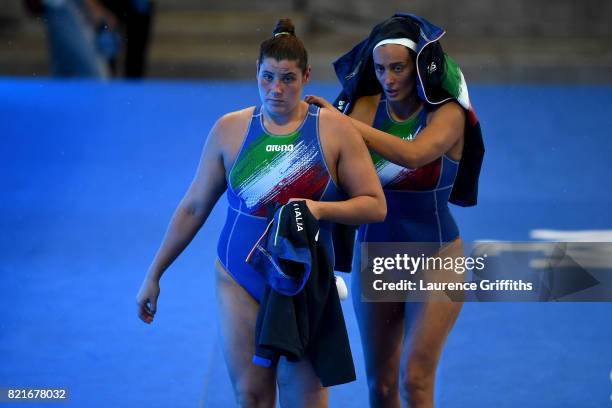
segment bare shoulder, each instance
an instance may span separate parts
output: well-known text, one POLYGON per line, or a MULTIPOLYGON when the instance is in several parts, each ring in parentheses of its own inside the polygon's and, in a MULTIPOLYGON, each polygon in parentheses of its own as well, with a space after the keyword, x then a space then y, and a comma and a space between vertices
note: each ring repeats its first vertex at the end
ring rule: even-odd
POLYGON ((320 132, 323 137, 330 137, 337 139, 335 136, 342 135, 345 141, 347 137, 360 138, 358 133, 347 116, 331 111, 328 109, 321 109, 319 122, 320 126, 320 132))
POLYGON ((441 123, 443 122, 453 126, 463 126, 466 117, 464 109, 455 101, 451 101, 446 103, 432 111, 428 116, 428 123, 441 123))
POLYGON ((360 121, 369 125, 372 125, 376 111, 381 98, 381 94, 376 94, 378 95, 364 96, 361 97, 356 100, 349 116, 360 121))
POLYGON ((362 96, 355 101, 354 109, 357 108, 362 108, 370 107, 368 108, 376 107, 380 101, 382 94, 376 94, 374 95, 362 96))
POLYGON ((224 135, 229 135, 238 133, 241 134, 245 132, 253 113, 255 107, 249 107, 244 109, 227 113, 220 117, 214 125, 213 130, 219 134, 224 135))

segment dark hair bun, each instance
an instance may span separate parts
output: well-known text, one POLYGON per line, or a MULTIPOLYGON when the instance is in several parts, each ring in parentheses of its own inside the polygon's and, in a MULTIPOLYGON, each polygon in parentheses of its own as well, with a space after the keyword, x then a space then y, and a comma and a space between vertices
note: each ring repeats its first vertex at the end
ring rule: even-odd
POLYGON ((274 35, 276 35, 280 33, 288 33, 292 35, 295 35, 295 28, 291 19, 287 18, 283 18, 285 19, 279 19, 272 33, 274 35))

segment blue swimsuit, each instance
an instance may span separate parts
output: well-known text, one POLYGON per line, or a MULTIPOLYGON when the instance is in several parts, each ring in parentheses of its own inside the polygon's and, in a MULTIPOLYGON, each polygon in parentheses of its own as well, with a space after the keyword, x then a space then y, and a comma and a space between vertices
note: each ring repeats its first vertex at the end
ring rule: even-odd
MULTIPOLYGON (((249 265, 245 261, 249 253, 268 225, 267 218, 269 211, 280 205, 286 204, 290 198, 301 198, 322 201, 336 201, 340 199, 340 193, 328 170, 320 145, 318 124, 319 116, 319 107, 310 105, 306 116, 300 127, 295 131, 287 135, 274 135, 266 130, 263 123, 263 117, 260 106, 255 108, 242 147, 228 175, 227 189, 228 209, 226 221, 218 242, 217 252, 219 260, 236 281, 248 291, 256 300, 260 300, 266 284, 265 278, 249 265)), ((331 224, 321 220, 319 241, 327 248, 329 259, 333 259, 333 250, 331 238, 331 224)))
MULTIPOLYGON (((386 221, 379 223, 374 223, 361 226, 358 232, 358 242, 434 242, 442 245, 455 239, 459 236, 458 228, 448 207, 448 202, 459 164, 445 155, 424 166, 414 169, 408 169, 390 162, 372 152, 372 158, 383 187, 388 207, 386 221)), ((418 136, 419 131, 426 127, 427 110, 423 109, 410 119, 402 122, 395 121, 391 116, 387 102, 383 97, 379 103, 372 127, 407 140, 411 140, 418 136)))

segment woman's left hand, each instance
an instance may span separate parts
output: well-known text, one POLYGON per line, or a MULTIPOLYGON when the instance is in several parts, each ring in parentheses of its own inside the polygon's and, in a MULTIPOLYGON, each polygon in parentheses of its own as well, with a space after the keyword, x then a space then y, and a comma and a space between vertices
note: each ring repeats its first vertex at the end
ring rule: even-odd
POLYGON ((313 95, 306 95, 304 99, 307 103, 316 105, 322 108, 330 109, 331 110, 340 113, 333 105, 324 98, 319 96, 313 95))
POLYGON ((290 202, 297 201, 305 201, 307 207, 311 214, 318 220, 320 220, 320 202, 308 199, 298 198, 292 198, 288 201, 290 202))

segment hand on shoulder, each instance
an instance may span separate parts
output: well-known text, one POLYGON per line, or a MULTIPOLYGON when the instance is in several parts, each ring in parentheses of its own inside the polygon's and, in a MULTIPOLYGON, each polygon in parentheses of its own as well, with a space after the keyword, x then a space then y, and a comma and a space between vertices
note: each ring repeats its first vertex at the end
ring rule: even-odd
POLYGON ((313 95, 306 95, 303 100, 309 104, 313 104, 318 106, 324 109, 327 109, 340 113, 333 105, 333 104, 328 101, 324 98, 319 96, 313 95))

